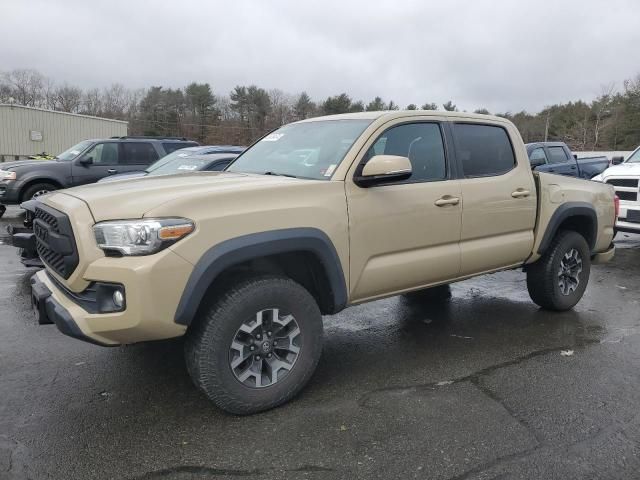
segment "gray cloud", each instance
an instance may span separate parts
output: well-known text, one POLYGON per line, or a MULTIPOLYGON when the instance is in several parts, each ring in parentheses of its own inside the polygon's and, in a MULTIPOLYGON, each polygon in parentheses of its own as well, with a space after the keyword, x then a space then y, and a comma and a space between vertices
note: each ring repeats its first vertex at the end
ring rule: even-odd
POLYGON ((117 82, 133 87, 156 85, 178 87, 192 81, 210 82, 217 93, 226 93, 236 85, 253 83, 294 93, 304 90, 318 100, 344 91, 365 102, 377 95, 400 104, 453 101, 462 109, 488 108, 492 111, 538 110, 551 103, 596 97, 603 85, 639 74, 636 53, 640 40, 640 2, 629 0, 607 1, 478 0, 437 2, 419 1, 324 0, 320 2, 237 0, 232 2, 181 0, 127 1, 31 0, 2 0, 0 11, 6 40, 0 43, 0 70, 34 68, 58 81, 87 87, 104 86, 117 82))

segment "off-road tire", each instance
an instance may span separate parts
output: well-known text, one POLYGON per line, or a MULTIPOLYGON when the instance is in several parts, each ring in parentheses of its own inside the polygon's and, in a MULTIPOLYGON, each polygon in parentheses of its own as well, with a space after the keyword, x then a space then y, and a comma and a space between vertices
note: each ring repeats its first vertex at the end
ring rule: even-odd
POLYGON ((51 192, 59 189, 54 185, 50 183, 42 182, 44 183, 37 183, 30 186, 23 192, 21 197, 23 202, 25 201, 33 199, 35 195, 39 192, 51 192))
POLYGON ((247 415, 274 408, 292 399, 308 382, 315 370, 321 354, 323 335, 322 317, 316 301, 304 287, 287 277, 267 276, 242 280, 218 295, 211 303, 203 308, 188 330, 185 340, 185 358, 188 371, 194 383, 221 409, 232 414, 247 415), (230 364, 229 355, 231 344, 241 325, 259 311, 270 308, 278 308, 293 315, 300 329, 300 349, 295 363, 285 376, 269 386, 254 388, 244 385, 234 374, 230 364))
POLYGON ((561 231, 556 236, 549 247, 539 260, 527 267, 527 285, 529 294, 534 303, 545 309, 557 311, 565 311, 574 307, 582 297, 587 286, 590 272, 591 260, 589 247, 583 236, 573 231, 561 231), (579 282, 575 290, 566 295, 562 293, 559 283, 559 274, 563 257, 574 249, 579 253, 582 263, 582 269, 578 276, 579 282))

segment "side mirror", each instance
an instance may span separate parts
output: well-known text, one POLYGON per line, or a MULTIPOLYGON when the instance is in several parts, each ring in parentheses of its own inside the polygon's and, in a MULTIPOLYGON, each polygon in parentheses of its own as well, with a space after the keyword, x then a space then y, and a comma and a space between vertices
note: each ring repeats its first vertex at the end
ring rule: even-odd
POLYGON ((409 179, 412 173, 412 167, 409 158, 401 156, 389 155, 375 155, 365 165, 360 176, 354 177, 354 183, 361 187, 368 187, 373 185, 409 179))
POLYGON ((540 158, 535 158, 537 159, 530 159, 530 163, 532 170, 536 168, 545 164, 545 163, 544 159, 540 158))
POLYGON ((578 155, 574 153, 573 156, 573 157, 577 162, 578 158, 578 155))
POLYGON ((93 157, 91 156, 87 157, 84 157, 79 160, 79 163, 84 166, 86 167, 92 164, 93 164, 93 157))
POLYGON ((613 158, 612 156, 611 163, 613 165, 618 165, 624 162, 624 157, 622 156, 614 156, 613 158))

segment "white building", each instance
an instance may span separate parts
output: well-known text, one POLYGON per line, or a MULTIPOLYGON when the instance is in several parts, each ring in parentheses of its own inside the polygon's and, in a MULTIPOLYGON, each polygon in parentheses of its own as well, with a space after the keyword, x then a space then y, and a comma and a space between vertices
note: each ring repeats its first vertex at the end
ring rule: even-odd
POLYGON ((128 122, 22 106, 6 104, 0 104, 0 162, 21 159, 44 152, 53 155, 57 155, 82 140, 127 135, 128 122))

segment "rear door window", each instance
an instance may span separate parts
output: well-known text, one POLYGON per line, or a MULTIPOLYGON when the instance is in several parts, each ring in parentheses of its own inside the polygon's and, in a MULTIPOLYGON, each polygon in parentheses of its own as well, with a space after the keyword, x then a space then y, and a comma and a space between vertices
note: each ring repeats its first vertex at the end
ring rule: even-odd
POLYGON ((515 165, 515 157, 511 143, 506 130, 500 126, 477 124, 470 124, 456 123, 454 127, 454 135, 456 154, 461 161, 465 177, 494 176, 503 174, 513 169, 515 165))
POLYGON ((148 165, 158 160, 159 156, 155 148, 151 143, 145 142, 125 142, 123 145, 123 150, 126 164, 144 165, 148 165))
POLYGON ((549 154, 549 159, 550 163, 554 164, 561 163, 567 163, 568 159, 564 148, 559 146, 555 146, 553 147, 547 147, 549 154))

